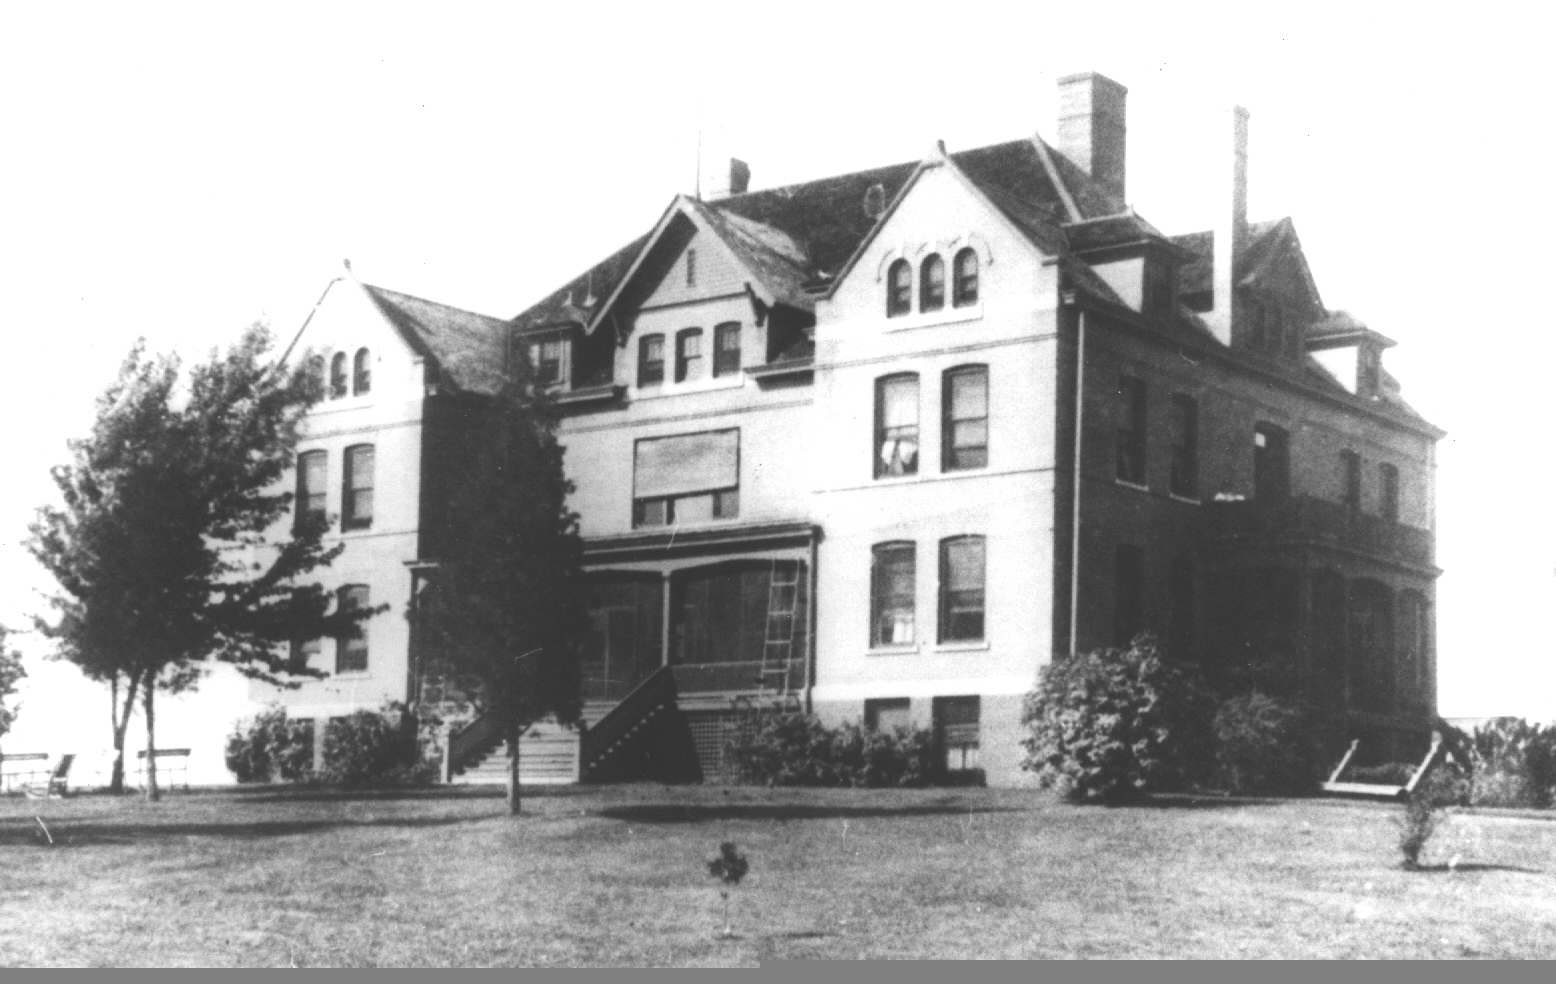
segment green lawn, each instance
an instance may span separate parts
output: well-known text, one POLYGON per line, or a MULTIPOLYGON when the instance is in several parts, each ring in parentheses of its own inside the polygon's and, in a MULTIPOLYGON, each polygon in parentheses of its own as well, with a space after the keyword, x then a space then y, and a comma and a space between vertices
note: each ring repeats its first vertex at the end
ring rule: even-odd
POLYGON ((747 965, 775 958, 1303 957, 1556 957, 1556 820, 1479 813, 1454 815, 1426 849, 1426 872, 1399 871, 1391 805, 1326 801, 1174 803, 1134 808, 1072 807, 1028 791, 774 791, 742 788, 623 786, 598 789, 567 788, 528 799, 523 819, 507 818, 500 798, 442 793, 346 798, 294 790, 172 793, 160 805, 94 795, 54 801, 0 800, 0 965, 184 965, 747 965), (727 838, 748 852, 752 869, 732 903, 736 938, 721 939, 722 905, 703 864, 727 838))

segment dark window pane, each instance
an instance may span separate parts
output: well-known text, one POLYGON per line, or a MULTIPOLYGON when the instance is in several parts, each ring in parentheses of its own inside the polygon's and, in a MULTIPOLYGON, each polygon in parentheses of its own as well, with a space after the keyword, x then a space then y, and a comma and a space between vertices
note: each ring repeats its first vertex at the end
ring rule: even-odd
POLYGON ((334 355, 331 361, 330 382, 330 390, 329 394, 331 399, 343 398, 348 394, 347 363, 347 356, 343 351, 334 355))
POLYGON ((701 378, 703 373, 702 333, 700 329, 689 329, 679 333, 677 339, 677 359, 676 382, 692 381, 701 378))
POLYGON ((945 302, 945 268, 943 259, 937 254, 925 259, 921 267, 920 290, 920 310, 926 312, 943 309, 945 302))
POLYGON ((1146 483, 1145 455, 1146 405, 1145 383, 1138 378, 1120 377, 1118 388, 1117 478, 1140 486, 1146 483))
POLYGON ((1398 471, 1396 467, 1390 464, 1383 464, 1379 466, 1380 478, 1380 513, 1384 519, 1390 522, 1398 521, 1399 499, 1399 490, 1398 471))
POLYGON ((371 525, 373 517, 373 499, 375 452, 371 444, 347 448, 345 459, 345 479, 343 489, 343 508, 342 525, 344 529, 365 528, 371 525))
POLYGON ((370 352, 366 347, 358 350, 354 358, 353 389, 354 395, 363 395, 369 393, 371 388, 371 365, 370 352))
POLYGON ((978 299, 979 287, 978 283, 979 273, 979 265, 975 251, 971 248, 965 248, 956 254, 954 276, 954 306, 959 307, 975 304, 978 299))
POLYGON ((1255 429, 1254 473, 1256 501, 1271 502, 1283 499, 1287 496, 1289 488, 1289 464, 1287 434, 1282 428, 1261 422, 1255 429))
MULTIPOLYGON (((336 673, 365 672, 368 668, 368 643, 366 635, 366 621, 358 623, 361 632, 357 638, 341 638, 337 640, 336 673)), ((338 596, 341 609, 348 610, 369 607, 369 588, 364 585, 349 585, 341 588, 338 596)))
POLYGON ((1181 394, 1173 396, 1173 452, 1170 482, 1171 493, 1186 498, 1197 497, 1198 462, 1197 451, 1197 403, 1191 398, 1181 394))
POLYGON ((714 376, 722 376, 738 373, 741 367, 741 326, 737 324, 727 324, 716 327, 715 343, 714 376))
POLYGON ((662 384, 664 377, 664 337, 656 334, 643 337, 640 342, 638 386, 643 386, 662 384))
POLYGON ((912 311, 912 267, 906 260, 899 259, 890 266, 888 277, 887 316, 892 317, 906 315, 912 311))
POLYGON ((1361 456, 1352 450, 1342 450, 1340 454, 1342 489, 1342 501, 1350 512, 1355 513, 1361 510, 1361 456))
POLYGON ((306 517, 316 517, 322 519, 326 513, 327 453, 321 450, 302 453, 298 458, 298 484, 296 500, 296 513, 299 523, 306 517))
POLYGON ((1121 544, 1116 547, 1114 577, 1114 645, 1127 646, 1143 628, 1143 589, 1144 585, 1143 552, 1138 546, 1121 544))

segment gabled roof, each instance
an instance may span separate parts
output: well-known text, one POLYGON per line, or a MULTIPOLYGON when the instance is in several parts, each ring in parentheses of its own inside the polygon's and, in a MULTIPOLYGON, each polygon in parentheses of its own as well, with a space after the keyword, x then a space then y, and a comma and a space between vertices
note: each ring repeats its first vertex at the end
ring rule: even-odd
MULTIPOLYGON (((830 285, 884 215, 866 210, 866 195, 879 184, 883 203, 894 201, 921 164, 913 161, 703 202, 687 200, 762 282, 761 286, 773 299, 802 308, 810 307, 809 295, 830 285)), ((1051 256, 1065 247, 1057 224, 1068 215, 1065 198, 1074 201, 1083 219, 1121 212, 1123 206, 1072 163, 1050 149, 1045 163, 1036 137, 948 154, 949 159, 1038 247, 1051 256)), ((652 238, 652 232, 634 241, 514 319, 522 329, 577 320, 575 306, 586 292, 599 300, 612 296, 652 238)))
MULTIPOLYGON (((1316 304, 1321 305, 1316 285, 1307 264, 1292 219, 1286 218, 1248 224, 1247 238, 1241 253, 1236 259, 1235 275, 1239 285, 1256 287, 1275 272, 1277 266, 1283 263, 1295 263, 1299 268, 1296 272, 1306 284, 1316 304)), ((1201 231, 1169 237, 1171 242, 1194 256, 1179 271, 1179 288, 1181 293, 1188 294, 1212 291, 1214 234, 1210 231, 1201 231)))
POLYGON ((506 324, 502 320, 380 287, 362 284, 363 290, 412 348, 425 358, 431 359, 449 384, 464 391, 495 395, 504 383, 506 324))

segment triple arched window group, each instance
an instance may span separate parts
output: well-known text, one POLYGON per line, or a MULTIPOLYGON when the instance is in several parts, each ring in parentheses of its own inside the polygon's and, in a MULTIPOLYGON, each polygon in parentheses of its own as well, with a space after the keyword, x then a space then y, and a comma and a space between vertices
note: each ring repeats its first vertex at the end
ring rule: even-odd
POLYGON ((344 351, 336 352, 329 361, 327 381, 324 377, 325 364, 322 358, 315 360, 314 371, 324 395, 331 400, 341 399, 349 396, 360 396, 368 394, 371 390, 372 370, 370 349, 362 347, 351 357, 344 351))
MULTIPOLYGON (((943 310, 947 301, 947 273, 945 259, 937 253, 930 255, 920 262, 918 269, 918 311, 923 314, 943 310)), ((956 309, 973 305, 979 300, 979 263, 976 251, 969 246, 957 252, 952 260, 951 303, 956 309)), ((911 315, 914 309, 914 267, 907 259, 898 259, 888 268, 887 317, 911 315)))

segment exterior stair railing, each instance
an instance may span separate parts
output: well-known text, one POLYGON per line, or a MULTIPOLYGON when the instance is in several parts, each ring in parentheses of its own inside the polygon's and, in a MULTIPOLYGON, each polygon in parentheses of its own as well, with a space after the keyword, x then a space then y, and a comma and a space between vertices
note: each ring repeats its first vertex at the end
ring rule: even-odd
POLYGON ((669 666, 662 666, 651 674, 620 702, 581 735, 580 760, 581 779, 588 781, 595 770, 611 753, 627 741, 655 712, 668 705, 674 705, 676 693, 672 671, 669 666))
POLYGON ((442 781, 446 784, 492 749, 496 743, 504 738, 500 721, 492 714, 482 714, 457 731, 451 730, 444 744, 444 755, 442 773, 442 781))

